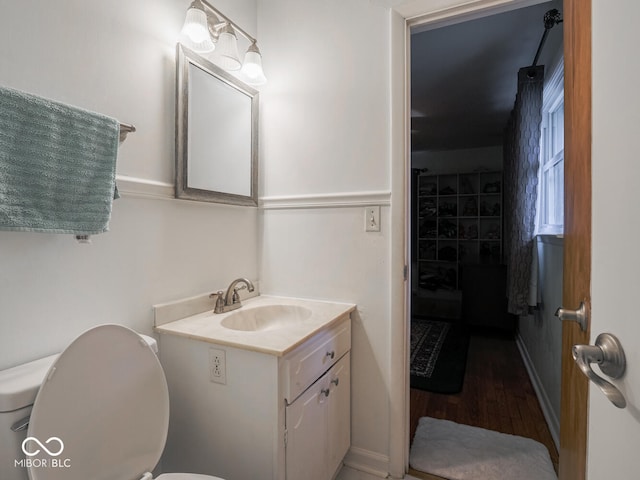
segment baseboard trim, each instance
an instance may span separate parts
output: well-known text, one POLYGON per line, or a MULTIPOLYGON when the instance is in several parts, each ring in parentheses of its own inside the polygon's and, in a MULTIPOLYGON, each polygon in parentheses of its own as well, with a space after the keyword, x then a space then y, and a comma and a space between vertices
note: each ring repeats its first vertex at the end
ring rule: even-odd
POLYGON ((558 418, 555 414, 548 396, 544 388, 526 348, 523 340, 519 332, 516 335, 516 343, 533 386, 535 392, 538 399, 544 416, 552 437, 558 451, 560 447, 559 436, 560 423, 558 418))
POLYGON ((344 459, 344 464, 353 469, 381 478, 389 478, 389 457, 385 455, 374 452, 364 449, 352 446, 344 459))

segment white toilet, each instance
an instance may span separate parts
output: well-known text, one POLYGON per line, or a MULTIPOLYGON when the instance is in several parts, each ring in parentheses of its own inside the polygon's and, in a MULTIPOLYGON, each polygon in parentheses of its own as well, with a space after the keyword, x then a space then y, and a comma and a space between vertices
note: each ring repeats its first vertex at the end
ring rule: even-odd
MULTIPOLYGON (((103 325, 88 330, 71 343, 61 354, 0 372, 0 479, 5 480, 24 480, 28 471, 30 480, 152 480, 151 472, 159 461, 166 441, 169 418, 169 397, 164 373, 154 350, 154 339, 145 340, 134 331, 119 325, 103 325), (28 414, 35 392, 37 392, 30 415, 27 434, 11 431, 18 429, 20 417, 28 414), (10 435, 12 441, 4 441, 10 435)), ((222 480, 212 476, 184 473, 170 473, 158 476, 157 480, 222 480)))

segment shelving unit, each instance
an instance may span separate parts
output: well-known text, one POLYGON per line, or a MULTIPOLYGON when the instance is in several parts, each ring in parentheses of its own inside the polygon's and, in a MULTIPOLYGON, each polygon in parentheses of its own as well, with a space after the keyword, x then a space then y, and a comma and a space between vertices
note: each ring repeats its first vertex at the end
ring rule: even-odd
POLYGON ((433 175, 422 174, 417 176, 417 248, 418 288, 433 291, 455 291, 460 289, 460 265, 465 263, 476 264, 500 264, 502 259, 502 172, 484 172, 457 174, 433 175))

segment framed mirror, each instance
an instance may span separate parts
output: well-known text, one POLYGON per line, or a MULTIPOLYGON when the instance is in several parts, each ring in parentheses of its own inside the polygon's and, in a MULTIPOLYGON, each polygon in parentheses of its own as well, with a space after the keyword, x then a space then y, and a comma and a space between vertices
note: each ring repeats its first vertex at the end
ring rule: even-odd
POLYGON ((258 91, 247 85, 204 58, 178 43, 177 50, 176 146, 176 198, 250 206, 257 206, 258 150, 258 91))

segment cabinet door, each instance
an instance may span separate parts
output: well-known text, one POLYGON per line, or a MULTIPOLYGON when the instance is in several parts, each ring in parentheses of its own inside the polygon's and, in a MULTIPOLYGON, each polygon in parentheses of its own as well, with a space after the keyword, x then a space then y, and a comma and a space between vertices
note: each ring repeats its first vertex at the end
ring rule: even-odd
POLYGON ((323 376, 320 380, 310 387, 292 404, 286 407, 287 442, 286 447, 286 480, 328 480, 327 449, 327 425, 326 416, 328 380, 323 376))
POLYGON ((330 473, 334 474, 341 465, 344 458, 350 446, 351 439, 350 406, 350 353, 348 353, 328 372, 330 383, 330 394, 327 399, 328 411, 328 437, 329 463, 330 473))

